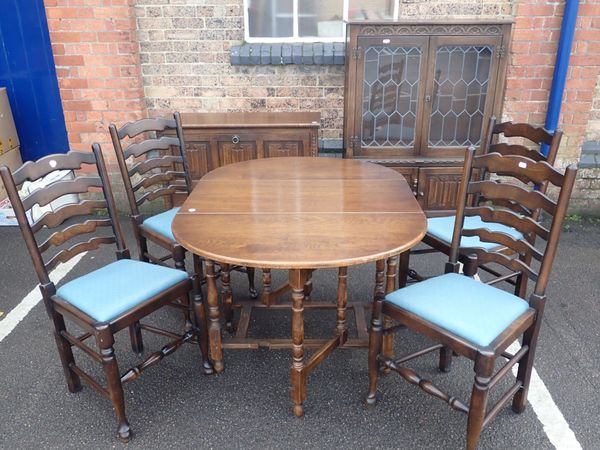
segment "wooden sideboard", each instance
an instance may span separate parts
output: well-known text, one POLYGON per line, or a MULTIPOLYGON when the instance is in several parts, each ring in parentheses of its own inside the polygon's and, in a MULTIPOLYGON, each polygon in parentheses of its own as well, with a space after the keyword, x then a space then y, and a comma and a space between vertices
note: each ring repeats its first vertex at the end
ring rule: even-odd
POLYGON ((455 207, 458 188, 460 184, 465 149, 473 144, 480 154, 486 145, 485 137, 490 116, 501 116, 512 22, 508 20, 489 21, 428 21, 407 19, 402 21, 354 22, 348 24, 347 33, 344 125, 345 157, 362 159, 391 167, 406 177, 420 205, 429 215, 446 214, 455 207))
POLYGON ((190 169, 192 180, 196 181, 211 170, 236 162, 261 158, 296 156, 318 156, 318 133, 320 125, 320 113, 316 112, 231 112, 229 113, 181 113, 182 123, 186 148, 186 153, 190 169))

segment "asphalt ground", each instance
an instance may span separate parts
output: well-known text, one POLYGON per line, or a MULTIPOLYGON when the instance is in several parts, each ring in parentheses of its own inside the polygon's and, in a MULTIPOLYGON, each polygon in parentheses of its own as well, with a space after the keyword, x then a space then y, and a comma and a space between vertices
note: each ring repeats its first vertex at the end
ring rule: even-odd
MULTIPOLYGON (((86 385, 77 395, 67 391, 47 315, 40 302, 0 344, 0 448, 15 449, 46 448, 57 449, 80 448, 238 448, 242 449, 367 448, 437 449, 464 449, 466 418, 393 374, 380 379, 378 404, 368 408, 362 403, 367 389, 367 349, 338 349, 309 376, 305 418, 294 418, 288 397, 290 350, 230 350, 225 353, 226 372, 210 376, 202 376, 198 347, 187 345, 144 373, 140 380, 125 385, 126 409, 134 435, 129 444, 121 444, 115 437, 116 423, 110 403, 86 385)), ((548 291, 549 298, 534 366, 583 449, 600 449, 600 338, 598 296, 600 285, 600 224, 585 222, 571 224, 563 234, 548 291)), ((1 321, 36 285, 35 273, 17 228, 0 227, 0 301, 1 321)), ((519 416, 506 407, 481 434, 480 449, 550 449, 554 447, 532 407, 519 416)), ((455 358, 450 374, 437 373, 435 354, 417 360, 410 366, 457 397, 467 400, 473 379, 472 364, 464 358, 455 358)), ((371 302, 374 283, 374 263, 349 269, 349 298, 354 301, 371 302)), ((262 312, 253 317, 254 332, 284 337, 289 335, 290 321, 288 313, 262 312)), ((335 323, 335 313, 306 313, 306 337, 330 336, 335 323)), ((316 271, 312 298, 318 300, 335 299, 336 270, 316 271)), ((112 260, 114 254, 110 250, 85 256, 62 282, 112 260)), ((117 336, 116 353, 122 371, 140 361, 130 350, 128 334, 124 331, 117 336)), ((442 273, 444 260, 442 255, 414 256, 410 265, 427 274, 442 273)), ((168 307, 150 319, 176 329, 181 323, 179 312, 168 307)), ((396 344, 409 351, 425 343, 422 337, 404 332, 396 344)), ((233 273, 232 282, 235 298, 245 298, 247 282, 244 274, 233 273)), ((100 368, 87 357, 76 352, 77 363, 101 377, 100 368)), ((145 333, 146 354, 162 347, 164 340, 145 333)), ((274 271, 274 282, 284 281, 286 272, 274 271)), ((134 242, 129 228, 124 221, 129 244, 134 242)), ((497 388, 492 398, 498 398, 502 389, 497 388)))

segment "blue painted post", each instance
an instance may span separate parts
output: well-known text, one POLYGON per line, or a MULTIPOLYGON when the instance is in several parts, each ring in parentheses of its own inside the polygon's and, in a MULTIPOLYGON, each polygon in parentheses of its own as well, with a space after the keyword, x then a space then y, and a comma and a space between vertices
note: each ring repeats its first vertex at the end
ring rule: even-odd
MULTIPOLYGON (((566 0, 562 21, 561 30, 551 88, 548 104, 545 126, 547 130, 552 132, 556 130, 559 118, 570 56, 578 12, 579 0, 566 0)), ((542 154, 547 155, 549 149, 548 145, 543 144, 541 148, 542 154)))

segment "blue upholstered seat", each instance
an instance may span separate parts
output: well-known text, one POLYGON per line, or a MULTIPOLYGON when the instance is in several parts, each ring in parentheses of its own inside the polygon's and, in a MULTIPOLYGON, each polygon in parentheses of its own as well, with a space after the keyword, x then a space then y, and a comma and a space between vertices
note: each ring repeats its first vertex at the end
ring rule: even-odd
POLYGON ((169 288, 188 278, 187 273, 183 271, 130 259, 122 259, 114 262, 69 282, 59 288, 57 292, 58 296, 87 314, 99 322, 108 322, 125 312, 164 290, 169 288))
MULTIPOLYGON (((451 244, 455 220, 456 216, 450 216, 446 217, 434 217, 427 220, 428 226, 427 233, 445 242, 449 245, 451 244)), ((499 223, 489 222, 485 222, 478 216, 467 216, 465 219, 463 229, 474 229, 483 228, 493 232, 501 232, 509 235, 516 239, 522 239, 524 235, 514 228, 499 223)), ((476 236, 462 236, 461 240, 460 247, 465 248, 471 247, 482 248, 489 251, 499 246, 497 243, 487 242, 483 242, 476 236)))
POLYGON ((176 214, 179 210, 179 207, 176 207, 161 213, 148 218, 143 222, 143 226, 163 236, 168 238, 173 241, 175 241, 175 239, 171 229, 171 225, 174 218, 176 214))
POLYGON ((429 279, 401 289, 387 295, 385 300, 479 346, 484 347, 489 344, 500 334, 519 316, 529 308, 528 303, 522 299, 507 292, 479 282, 467 276, 451 273, 429 279))

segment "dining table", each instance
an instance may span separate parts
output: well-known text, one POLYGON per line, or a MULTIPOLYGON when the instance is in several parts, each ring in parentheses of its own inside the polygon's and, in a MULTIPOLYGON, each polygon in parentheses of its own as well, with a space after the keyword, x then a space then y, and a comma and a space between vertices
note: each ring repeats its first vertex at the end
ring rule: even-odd
MULTIPOLYGON (((215 262, 227 271, 232 265, 266 269, 285 269, 291 293, 291 341, 290 395, 296 417, 304 414, 303 404, 307 397, 306 384, 308 374, 336 348, 348 342, 348 328, 346 323, 347 297, 347 267, 376 261, 375 291, 393 288, 397 257, 420 242, 426 231, 426 218, 403 176, 391 168, 359 160, 325 157, 282 157, 249 160, 224 166, 210 172, 200 179, 177 213, 172 224, 172 230, 177 241, 192 253, 204 258, 207 286, 208 330, 211 356, 216 373, 224 370, 221 316, 215 273, 215 262), (333 337, 327 340, 305 361, 304 311, 306 306, 305 287, 313 271, 324 268, 338 268, 338 293, 335 305, 336 319, 332 326, 333 337), (386 260, 390 263, 385 271, 386 260)), ((224 291, 223 303, 231 303, 231 291, 228 286, 224 291)))

